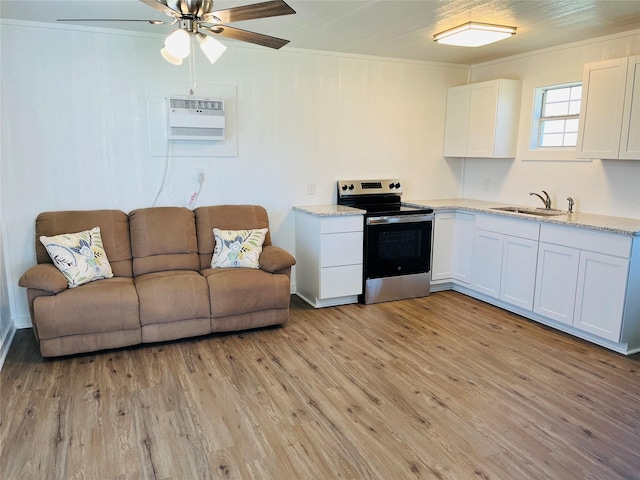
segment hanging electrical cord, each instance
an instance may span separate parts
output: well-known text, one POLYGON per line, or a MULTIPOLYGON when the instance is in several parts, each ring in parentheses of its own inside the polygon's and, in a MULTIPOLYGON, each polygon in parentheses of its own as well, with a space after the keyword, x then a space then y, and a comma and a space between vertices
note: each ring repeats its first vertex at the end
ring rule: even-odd
POLYGON ((153 204, 154 208, 160 195, 164 189, 168 176, 169 169, 170 165, 170 149, 171 141, 167 139, 167 144, 165 154, 165 166, 164 177, 161 185, 154 200, 153 204))
POLYGON ((190 74, 191 88, 189 93, 190 97, 194 95, 194 91, 197 89, 196 66, 196 62, 195 47, 193 42, 191 42, 191 54, 189 57, 189 64, 190 74))
POLYGON ((198 186, 196 190, 191 196, 187 207, 192 209, 194 208, 199 195, 202 189, 202 187, 204 180, 204 171, 198 171, 197 178, 198 186))

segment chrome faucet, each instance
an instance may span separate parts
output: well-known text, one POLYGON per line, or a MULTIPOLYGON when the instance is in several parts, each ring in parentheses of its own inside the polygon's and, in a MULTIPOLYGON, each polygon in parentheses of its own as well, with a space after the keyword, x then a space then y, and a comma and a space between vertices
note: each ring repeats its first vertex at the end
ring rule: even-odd
POLYGON ((574 199, 571 197, 567 197, 568 203, 569 201, 568 208, 568 213, 572 213, 574 204, 574 199))
POLYGON ((529 195, 534 195, 538 197, 544 203, 545 207, 546 210, 551 209, 551 201, 550 197, 547 192, 543 190, 542 192, 545 196, 545 198, 544 198, 540 195, 539 194, 534 192, 530 192, 529 195))

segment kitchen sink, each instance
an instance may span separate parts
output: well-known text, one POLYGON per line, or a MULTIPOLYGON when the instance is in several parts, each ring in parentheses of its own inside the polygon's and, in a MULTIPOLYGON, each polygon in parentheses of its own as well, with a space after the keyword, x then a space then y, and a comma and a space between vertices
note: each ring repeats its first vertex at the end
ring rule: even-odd
POLYGON ((534 208, 509 206, 507 207, 495 207, 491 209, 493 210, 517 213, 528 215, 539 216, 545 216, 543 217, 562 215, 566 213, 564 211, 556 209, 552 209, 534 208))

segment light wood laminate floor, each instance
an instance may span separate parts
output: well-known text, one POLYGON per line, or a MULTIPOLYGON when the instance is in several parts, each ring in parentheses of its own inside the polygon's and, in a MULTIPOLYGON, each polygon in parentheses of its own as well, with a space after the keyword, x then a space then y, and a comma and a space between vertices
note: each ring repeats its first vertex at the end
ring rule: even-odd
POLYGON ((1 373, 1 479, 277 479, 560 479, 640 479, 640 356, 624 357, 454 292, 439 292, 425 298, 371 305, 352 305, 315 310, 292 296, 291 321, 284 327, 199 338, 50 360, 40 358, 30 330, 18 331, 1 373))

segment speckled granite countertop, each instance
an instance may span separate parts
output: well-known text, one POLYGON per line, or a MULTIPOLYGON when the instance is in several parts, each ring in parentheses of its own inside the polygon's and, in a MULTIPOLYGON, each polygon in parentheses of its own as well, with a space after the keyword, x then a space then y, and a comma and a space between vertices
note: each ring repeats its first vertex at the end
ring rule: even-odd
POLYGON ((492 209, 498 207, 517 206, 527 208, 531 207, 477 200, 456 198, 458 199, 441 199, 408 201, 401 203, 411 206, 433 208, 435 212, 446 210, 464 210, 483 213, 488 213, 541 222, 574 227, 598 230, 627 235, 640 236, 640 220, 634 219, 576 212, 547 217, 533 216, 519 213, 494 210, 492 209))
POLYGON ((302 206, 293 206, 294 210, 304 213, 316 216, 334 216, 357 215, 362 215, 367 212, 364 210, 345 206, 332 204, 334 205, 324 205, 302 206))
MULTIPOLYGON (((534 221, 610 232, 625 235, 640 236, 640 219, 634 219, 576 212, 547 217, 535 216, 513 212, 492 210, 497 207, 515 207, 532 208, 526 206, 469 199, 456 198, 450 199, 415 200, 402 202, 404 205, 433 208, 435 212, 450 210, 464 210, 482 213, 487 213, 534 221)), ((293 206, 294 210, 312 215, 319 216, 363 215, 367 211, 360 209, 333 204, 329 205, 293 206)))

